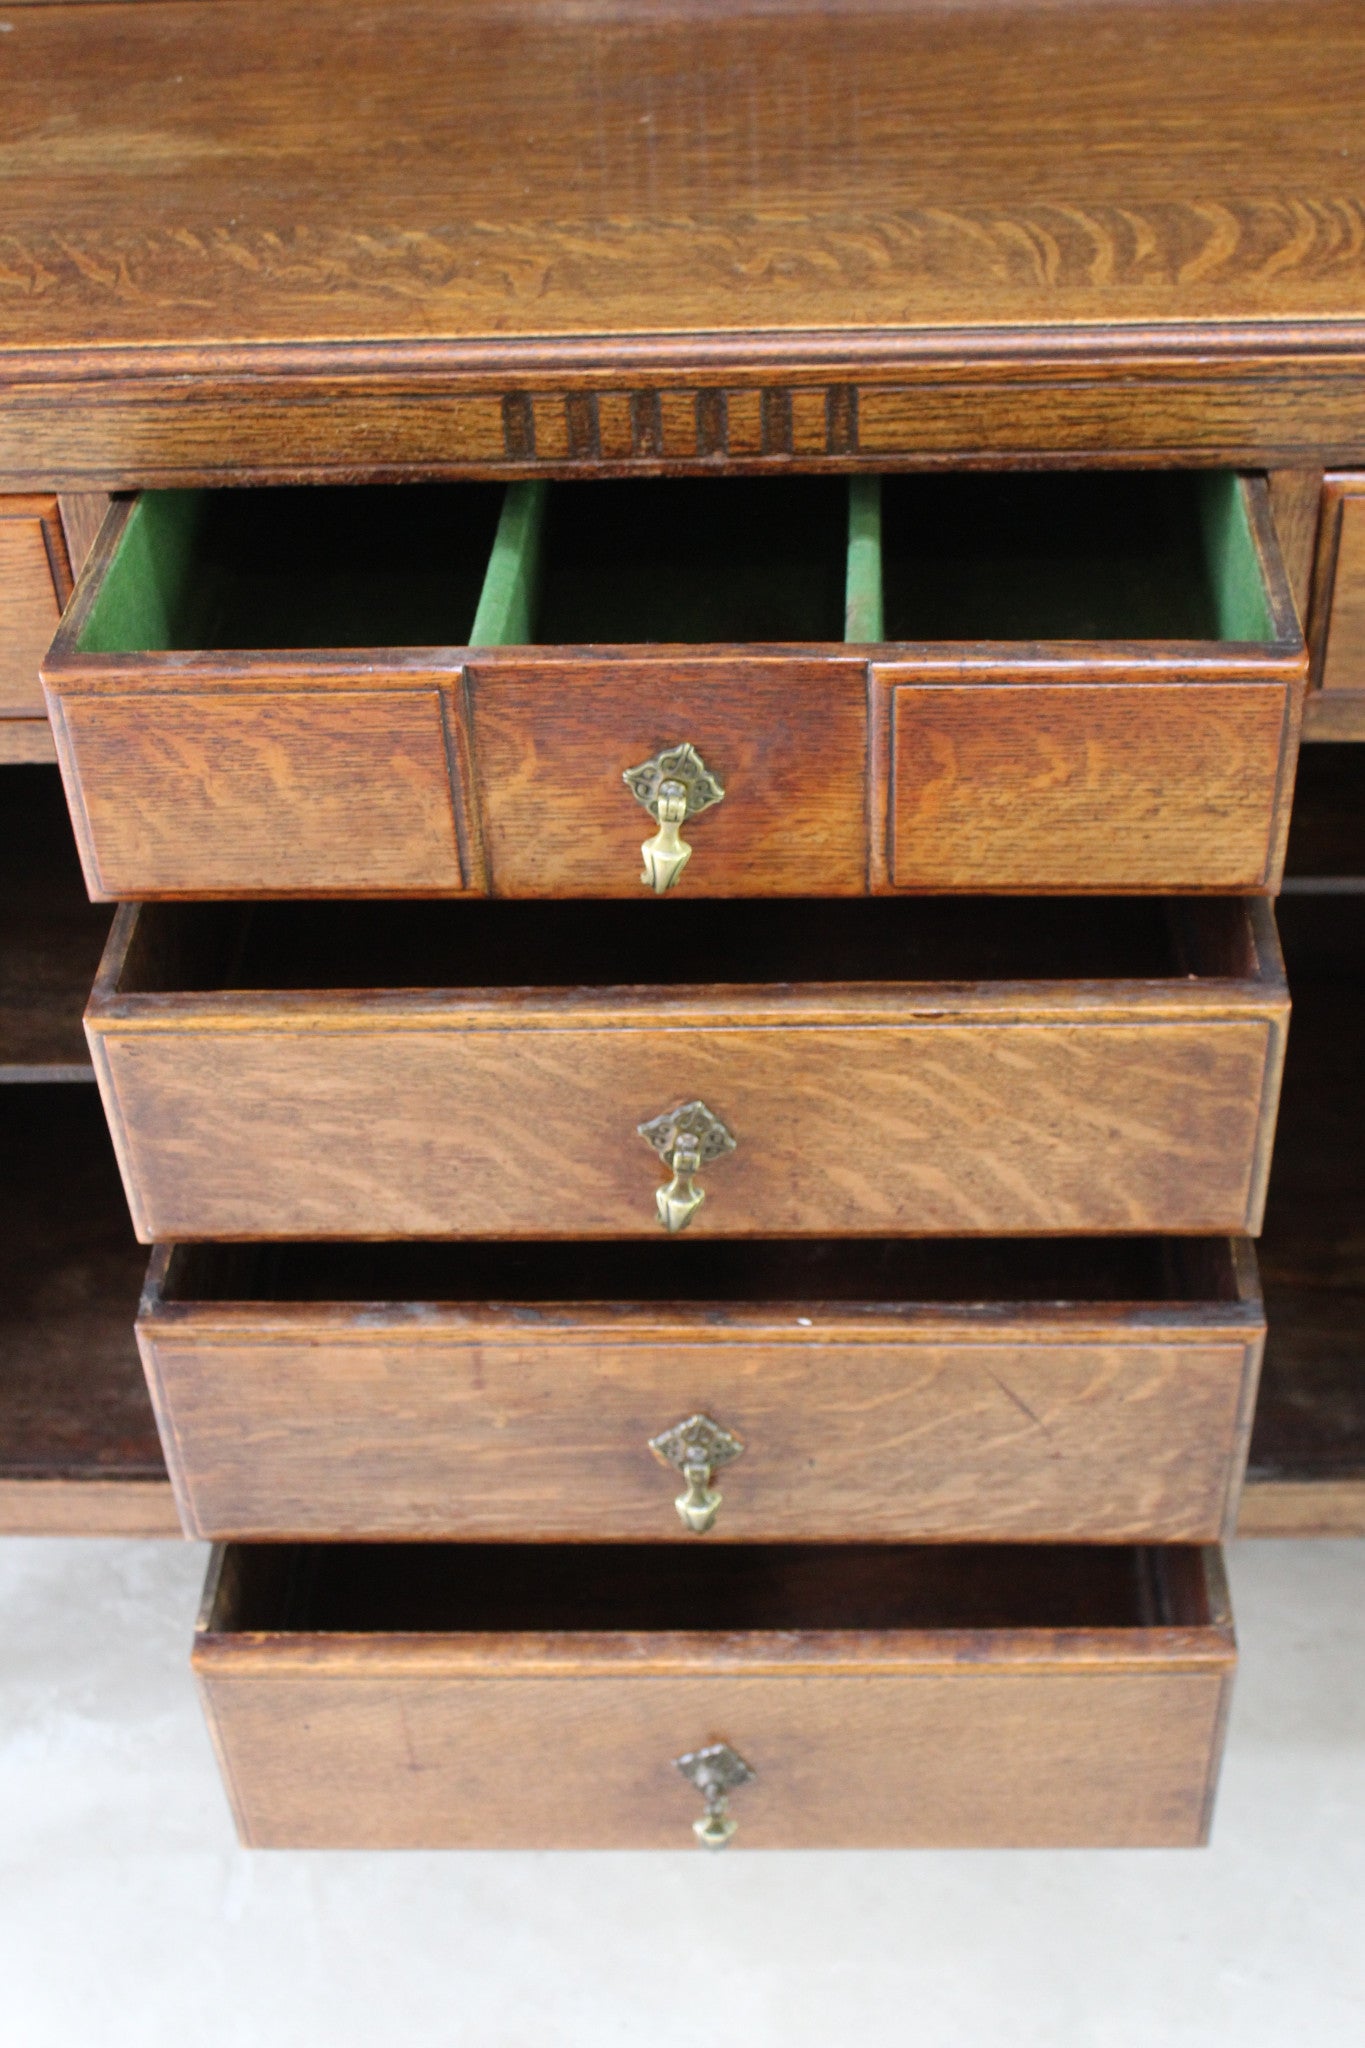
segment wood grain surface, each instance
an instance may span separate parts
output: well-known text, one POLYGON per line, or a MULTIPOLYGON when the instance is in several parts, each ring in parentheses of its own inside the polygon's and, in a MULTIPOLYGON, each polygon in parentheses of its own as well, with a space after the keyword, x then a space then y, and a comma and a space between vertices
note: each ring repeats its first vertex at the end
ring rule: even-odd
POLYGON ((393 690, 289 688, 295 679, 275 674, 269 689, 218 694, 204 689, 148 694, 142 690, 69 701, 53 714, 59 757, 75 802, 92 894, 108 899, 144 894, 376 893, 460 892, 464 886, 451 786, 442 693, 434 687, 393 690))
MULTIPOLYGON (((687 1601, 695 1634, 660 1616, 664 1634, 306 1634, 212 1596, 213 1578, 194 1661, 243 1840, 257 1846, 695 1847, 691 1826, 702 1806, 672 1760, 711 1741, 728 1740, 758 1774, 732 1801, 743 1847, 1193 1844, 1205 1838, 1234 1648, 1226 1613, 1175 1599, 1166 1618, 1134 1607, 1119 1625, 946 1627, 913 1633, 866 1625, 875 1603, 855 1601, 859 1623, 826 1632, 792 1625, 799 1611, 774 1592, 767 1624, 708 1634, 704 1578, 687 1601)), ((830 1585, 858 1569, 847 1552, 830 1585)))
POLYGON ((831 461, 870 456, 1133 452, 1339 462, 1365 449, 1365 272, 1360 253, 1361 16, 1350 0, 1229 0, 1196 9, 1168 0, 973 9, 796 4, 737 15, 663 6, 628 14, 431 0, 401 8, 247 0, 230 8, 169 0, 164 5, 17 8, 7 44, 0 477, 83 488, 210 475, 392 474, 587 462, 831 461))
POLYGON ((1052 680, 1067 664, 1060 654, 1050 663, 1035 658, 961 661, 937 685, 926 680, 923 664, 875 667, 874 688, 889 692, 890 767, 886 860, 893 885, 924 890, 1125 890, 1178 888, 1248 890, 1275 886, 1297 743, 1299 692, 1288 679, 1160 681, 1156 670, 1135 684, 1097 673, 1052 680))
POLYGON ((503 897, 640 895, 641 843, 658 829, 622 782, 622 772, 687 738, 724 782, 725 799, 684 828, 694 853, 678 888, 700 895, 857 895, 867 889, 867 664, 838 654, 767 656, 736 648, 727 653, 594 659, 592 654, 470 662, 467 679, 478 802, 492 887, 503 897))
POLYGON ((1311 687, 1305 700, 1304 735, 1327 742, 1358 742, 1365 738, 1365 562, 1365 471, 1348 471, 1326 477, 1308 618, 1311 687))
MULTIPOLYGON (((268 1253, 272 1299, 250 1299, 250 1276, 227 1261, 228 1299, 196 1299, 192 1272, 214 1253, 177 1254, 186 1279, 168 1286, 166 1253, 156 1252, 138 1331, 189 1527, 210 1537, 461 1537, 694 1542, 673 1511, 681 1476, 655 1462, 648 1440, 698 1410, 735 1432, 746 1448, 720 1478, 725 1502, 708 1540, 1216 1540, 1234 1511, 1263 1331, 1248 1247, 1238 1268, 1224 1246, 1224 1278, 1241 1299, 1050 1304, 993 1298, 978 1305, 820 1298, 821 1285, 855 1286, 859 1260, 820 1246, 792 1252, 788 1301, 707 1301, 708 1266, 676 1261, 675 1301, 542 1301, 563 1261, 542 1255, 536 1298, 463 1304, 420 1298, 379 1305, 358 1298, 365 1255, 347 1247, 332 1258, 334 1299, 289 1300, 289 1248, 268 1253)), ((470 1270, 497 1296, 508 1284, 499 1261, 475 1255, 470 1270)), ((888 1287, 898 1261, 886 1247, 876 1275, 888 1287)), ((310 1258, 294 1285, 325 1289, 310 1258)), ((574 1252, 593 1287, 591 1251, 574 1252)))
POLYGON ((0 721, 46 716, 39 669, 72 586, 56 499, 46 496, 0 497, 0 721))
POLYGON ((1318 597, 1320 615, 1315 622, 1320 685, 1325 691, 1354 690, 1365 700, 1365 476, 1336 476, 1328 479, 1324 502, 1322 551, 1318 597))
MULTIPOLYGON (((941 1234, 1171 1230, 1225 1232, 1258 1229, 1287 1005, 1269 911, 1254 900, 1213 899, 1164 974, 1146 963, 1140 979, 807 979, 812 961, 869 962, 876 938, 938 914, 907 900, 802 912, 806 959, 799 968, 770 907, 679 906, 671 914, 679 948, 657 950, 663 985, 585 986, 587 929, 541 911, 540 945, 580 927, 583 937, 553 958, 557 987, 522 984, 538 934, 509 918, 520 906, 425 906, 417 942, 391 964, 397 985, 365 991, 343 906, 324 929, 319 909, 252 913, 260 942, 223 983, 177 985, 176 935, 231 941, 234 913, 149 906, 121 911, 87 1012, 87 1029, 139 1234, 146 1239, 371 1236, 652 1236, 660 1166, 636 1127, 698 1097, 728 1124, 739 1147, 704 1171, 705 1199, 693 1235, 941 1234), (476 911, 489 945, 505 932, 509 986, 422 988, 412 973, 425 960, 460 958, 479 974, 476 911), (330 932, 347 988, 309 987, 308 926, 330 932), (679 983, 711 942, 713 971, 750 953, 756 965, 708 985, 679 983), (283 989, 268 980, 272 932, 285 947, 283 989), (781 955, 791 983, 758 982, 764 959, 781 955)), ((1032 954, 1028 933, 1074 926, 1080 907, 988 914, 1017 957, 1032 954)), ((591 914, 604 947, 627 941, 591 914)), ((1133 905, 1133 921, 1169 916, 1163 907, 1133 905)))
POLYGON ((1305 627, 1307 623, 1323 493, 1323 473, 1319 464, 1271 472, 1267 479, 1269 499, 1281 555, 1298 614, 1305 627))

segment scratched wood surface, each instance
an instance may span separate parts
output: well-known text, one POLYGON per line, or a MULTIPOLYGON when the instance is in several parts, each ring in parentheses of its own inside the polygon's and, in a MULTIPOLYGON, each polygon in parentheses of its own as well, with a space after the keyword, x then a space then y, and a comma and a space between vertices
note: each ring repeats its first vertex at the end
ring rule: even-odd
POLYGON ((228 7, 172 0, 161 5, 17 7, 6 39, 0 477, 77 488, 202 474, 394 473, 482 465, 850 459, 859 455, 1144 451, 1341 460, 1365 447, 1365 271, 1357 142, 1364 120, 1361 12, 1348 0, 1230 0, 1194 9, 1172 0, 985 8, 795 4, 738 14, 661 6, 628 13, 436 0, 401 8, 252 0, 228 7))
POLYGON ((652 1236, 661 1166, 636 1126, 697 1097, 727 1123, 739 1146, 703 1171, 706 1200, 690 1227, 700 1236, 1131 1231, 1254 1231, 1259 1223, 1287 1003, 1269 909, 1254 899, 1210 899, 1182 910, 1138 899, 986 904, 888 898, 854 905, 669 905, 666 927, 653 905, 377 905, 147 906, 119 911, 86 1023, 138 1230, 143 1237, 652 1236), (460 978, 435 986, 436 961, 460 968, 460 978))
MULTIPOLYGON (((711 1741, 728 1740, 758 1774, 733 1800, 741 1846, 1191 1845, 1205 1838, 1234 1653, 1216 1553, 1002 1550, 990 1565, 969 1550, 790 1552, 755 1546, 712 1552, 536 1551, 533 1632, 517 1634, 516 1552, 468 1557, 383 1547, 367 1562, 341 1546, 321 1568, 332 1589, 280 1602, 250 1594, 259 1554, 230 1547, 211 1573, 193 1661, 244 1841, 257 1846, 696 1847, 690 1828, 702 1805, 672 1760, 711 1741), (493 1605, 495 1633, 443 1634, 439 1600, 422 1618, 423 1586, 442 1571, 477 1610, 493 1605), (708 1616, 708 1628, 689 1633, 678 1616, 708 1616)), ((319 1553, 276 1551, 264 1572, 306 1578, 319 1553)))
POLYGON ((596 1258, 590 1247, 446 1255, 275 1246, 256 1258, 204 1248, 155 1254, 138 1332, 189 1526, 212 1537, 427 1537, 695 1542, 673 1510, 682 1477, 650 1455, 649 1439, 698 1411, 737 1434, 745 1450, 719 1477, 724 1506, 707 1540, 1217 1540, 1234 1510, 1263 1332, 1250 1248, 1222 1245, 1209 1273, 1187 1273, 1179 1246, 1086 1245, 949 1249, 934 1293, 962 1286, 961 1302, 916 1300, 914 1282, 935 1259, 897 1246, 744 1247, 740 1262, 699 1247, 649 1246, 596 1258), (484 1289, 489 1302, 442 1300, 456 1286, 484 1289), (1035 1300, 1009 1299, 1021 1276, 1033 1280, 1035 1300), (1089 1289, 1095 1298, 1061 1305, 1068 1288, 1089 1289))

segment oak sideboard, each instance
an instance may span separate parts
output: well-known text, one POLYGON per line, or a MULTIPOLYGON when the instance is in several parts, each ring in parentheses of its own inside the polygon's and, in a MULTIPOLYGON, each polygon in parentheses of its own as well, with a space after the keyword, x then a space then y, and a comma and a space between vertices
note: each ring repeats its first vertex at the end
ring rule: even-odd
POLYGON ((1365 1532, 1365 18, 1348 0, 621 4, 470 0, 23 0, 0 30, 0 1528, 204 1537, 215 1546, 192 1658, 243 1841, 266 1846, 1188 1845, 1207 1838, 1236 1650, 1219 1546, 1234 1535, 1365 1532))

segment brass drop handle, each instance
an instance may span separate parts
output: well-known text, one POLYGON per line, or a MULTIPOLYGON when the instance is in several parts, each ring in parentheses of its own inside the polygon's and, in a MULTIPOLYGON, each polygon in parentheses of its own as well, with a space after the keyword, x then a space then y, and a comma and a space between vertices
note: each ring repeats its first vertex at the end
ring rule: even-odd
POLYGON ((624 782, 638 801, 656 821, 659 830, 642 844, 643 870, 639 880, 659 895, 674 887, 690 859, 693 847, 680 836, 684 822, 723 799, 725 788, 716 775, 707 769, 694 745, 683 741, 622 774, 624 782))
POLYGON ((676 1758, 675 1766, 701 1792, 705 1805, 704 1815, 693 1823, 693 1830, 701 1844, 709 1849, 723 1849, 736 1834, 739 1824, 728 1811, 729 1795, 736 1788, 753 1780, 757 1774, 728 1743, 719 1742, 676 1758))
POLYGON ((683 1230, 705 1200, 705 1191, 695 1184, 695 1177, 705 1165, 736 1149, 737 1141, 722 1121, 699 1100, 693 1100, 636 1127, 670 1170, 671 1180, 655 1190, 656 1208, 660 1223, 671 1236, 683 1230))
POLYGON ((660 1462, 682 1473, 686 1489, 674 1502, 679 1518, 690 1532, 701 1535, 713 1527, 724 1496, 711 1484, 716 1470, 742 1455, 744 1442, 704 1413, 697 1413, 649 1440, 649 1448, 660 1462))

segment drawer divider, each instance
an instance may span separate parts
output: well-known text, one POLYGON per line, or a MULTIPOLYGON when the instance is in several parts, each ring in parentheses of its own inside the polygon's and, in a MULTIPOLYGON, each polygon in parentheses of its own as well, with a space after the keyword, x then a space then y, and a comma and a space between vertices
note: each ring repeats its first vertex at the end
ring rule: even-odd
POLYGON ((471 632, 471 644, 476 647, 529 644, 538 601, 541 549, 547 490, 544 480, 508 486, 471 632))

